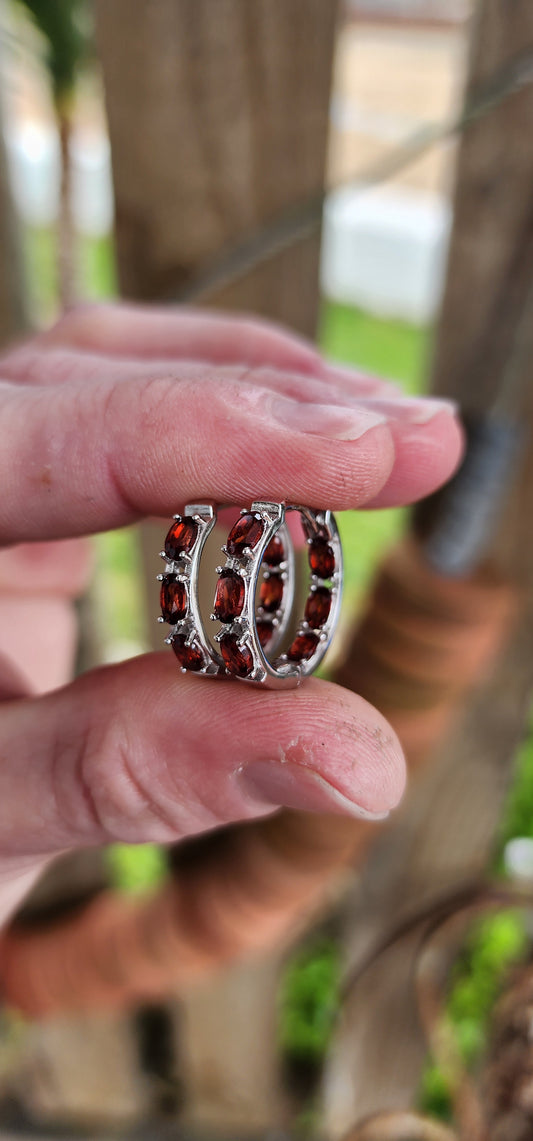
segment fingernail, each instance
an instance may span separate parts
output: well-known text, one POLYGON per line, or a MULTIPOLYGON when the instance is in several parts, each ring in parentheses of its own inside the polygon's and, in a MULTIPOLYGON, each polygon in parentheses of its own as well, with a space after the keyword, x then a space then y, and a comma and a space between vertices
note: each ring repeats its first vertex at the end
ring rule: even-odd
POLYGON ((457 416, 459 409, 457 403, 451 400, 428 397, 421 398, 401 397, 397 399, 384 399, 363 397, 360 402, 364 407, 382 414, 386 417, 415 425, 423 425, 429 423, 437 416, 443 414, 450 416, 457 416))
POLYGON ((263 804, 311 812, 343 814, 370 821, 386 820, 389 812, 375 813, 368 810, 337 790, 315 771, 303 766, 288 762, 270 761, 259 761, 239 769, 238 778, 241 788, 248 797, 263 804))
POLYGON ((293 400, 283 397, 277 397, 272 400, 271 407, 272 416, 286 428, 308 434, 321 436, 332 439, 356 441, 372 428, 386 423, 386 419, 383 415, 368 408, 342 405, 307 403, 293 400))

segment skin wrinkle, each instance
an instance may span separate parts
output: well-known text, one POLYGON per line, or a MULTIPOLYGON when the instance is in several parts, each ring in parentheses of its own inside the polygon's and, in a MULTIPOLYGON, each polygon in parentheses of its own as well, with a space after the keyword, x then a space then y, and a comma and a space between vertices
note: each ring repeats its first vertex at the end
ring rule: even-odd
POLYGON ((87 776, 87 761, 92 749, 93 728, 80 711, 78 702, 78 716, 74 719, 75 730, 69 734, 62 722, 53 722, 55 740, 51 750, 51 762, 50 785, 58 818, 64 824, 66 837, 72 838, 72 821, 74 816, 76 820, 76 835, 84 832, 83 820, 78 810, 80 797, 86 813, 86 818, 89 823, 88 835, 92 840, 95 828, 100 837, 99 842, 104 842, 106 834, 91 783, 87 776), (68 794, 72 792, 74 786, 74 805, 70 802, 71 798, 68 794), (65 781, 65 772, 69 778, 74 773, 74 780, 65 781))
MULTIPOLYGON (((218 826, 234 818, 233 801, 231 795, 229 804, 223 812, 224 802, 218 797, 215 812, 209 800, 212 795, 210 782, 195 780, 196 770, 194 759, 197 743, 193 732, 187 735, 187 727, 182 725, 180 731, 181 752, 180 756, 181 766, 176 758, 171 759, 170 751, 163 744, 158 747, 159 762, 157 766, 164 777, 157 785, 163 789, 163 795, 168 798, 168 789, 171 788, 174 801, 181 804, 187 804, 187 811, 191 813, 191 806, 194 802, 196 815, 194 827, 181 829, 183 835, 218 826), (181 777, 181 781, 176 780, 177 776, 181 777)), ((200 724, 204 707, 202 703, 197 711, 193 704, 190 710, 189 727, 200 724)), ((218 753, 212 756, 213 768, 219 768, 218 753)), ((220 727, 224 738, 225 724, 220 727)), ((228 780, 236 774, 228 772, 228 780)))
MULTIPOLYGON (((115 405, 117 401, 117 395, 118 389, 112 384, 104 398, 101 415, 103 427, 102 437, 106 442, 110 441, 111 445, 106 447, 104 455, 105 468, 112 491, 120 510, 124 516, 124 523, 137 521, 141 516, 142 511, 129 495, 120 476, 116 460, 116 451, 114 445, 114 439, 117 421, 115 405)), ((119 405, 119 417, 118 421, 120 424, 120 402, 119 405)))
MULTIPOLYGON (((152 740, 148 743, 136 734, 133 740, 129 739, 129 712, 126 706, 99 741, 97 736, 90 760, 86 766, 86 782, 90 789, 107 840, 131 840, 131 826, 142 827, 142 836, 135 832, 136 840, 168 842, 221 823, 208 804, 203 805, 189 779, 189 766, 184 765, 181 769, 176 759, 170 767, 169 753, 163 742, 152 740), (128 788, 139 801, 132 810, 124 794, 128 788), (195 818, 193 806, 195 800, 199 800, 204 813, 195 818), (127 822, 118 831, 115 820, 127 822), (181 775, 181 780, 176 788, 176 775, 181 775), (165 775, 171 773, 172 781, 165 780, 165 775), (163 827, 163 832, 156 826, 159 822, 163 827)), ((194 740, 188 744, 189 751, 194 748, 194 740)))
MULTIPOLYGON (((138 774, 134 773, 130 758, 130 748, 124 738, 125 731, 124 717, 118 722, 114 720, 106 725, 103 735, 85 755, 83 766, 86 786, 90 789, 91 798, 96 810, 96 817, 105 842, 116 840, 127 842, 130 837, 130 824, 138 829, 139 817, 143 825, 145 816, 164 825, 166 834, 154 838, 168 840, 169 823, 159 813, 150 796, 143 787, 138 774), (121 821, 125 821, 126 827, 121 828, 121 821)), ((137 839, 145 839, 137 834, 137 839)))
POLYGON ((225 822, 219 813, 214 811, 209 801, 209 788, 205 787, 206 797, 202 796, 201 788, 191 778, 191 766, 189 755, 194 755, 195 745, 194 738, 182 740, 180 757, 170 756, 171 751, 158 744, 156 763, 145 765, 153 798, 159 794, 165 804, 171 799, 178 815, 173 820, 174 833, 171 839, 196 833, 205 828, 213 828, 225 822), (187 821, 181 820, 184 807, 187 821), (158 780, 154 781, 154 770, 158 775, 158 780))
MULTIPOLYGON (((138 799, 139 807, 136 814, 141 820, 142 839, 146 841, 161 842, 177 839, 184 834, 174 817, 163 804, 157 802, 150 790, 145 788, 140 773, 135 771, 135 766, 131 761, 130 750, 126 744, 119 741, 113 760, 114 775, 118 778, 117 785, 122 784, 120 777, 125 778, 126 783, 138 799), (162 824, 162 832, 157 826, 162 824), (153 824, 154 820, 156 825, 154 831, 153 824)), ((129 820, 130 815, 121 804, 121 792, 117 798, 119 815, 129 820)), ((129 839, 129 828, 124 829, 124 835, 120 836, 115 826, 112 832, 107 834, 125 840, 129 839)))

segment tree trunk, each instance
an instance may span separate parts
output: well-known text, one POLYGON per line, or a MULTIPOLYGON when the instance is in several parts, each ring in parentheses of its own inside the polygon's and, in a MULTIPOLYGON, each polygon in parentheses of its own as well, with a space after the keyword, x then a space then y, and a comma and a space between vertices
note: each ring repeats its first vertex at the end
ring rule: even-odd
MULTIPOLYGON (((492 537, 488 562, 526 592, 527 601, 512 639, 491 676, 478 688, 435 761, 411 791, 393 827, 382 837, 346 907, 348 958, 355 968, 401 917, 484 872, 494 844, 517 747, 525 731, 533 687, 533 549, 529 528, 533 512, 533 459, 531 450, 505 502, 505 513, 492 537)), ((528 380, 533 353, 527 341, 533 329, 530 310, 533 257, 532 211, 533 149, 525 144, 533 132, 533 89, 529 85, 468 128, 461 145, 458 163, 455 215, 445 295, 437 339, 433 373, 433 391, 459 399, 464 410, 478 415, 499 407, 530 430, 533 426, 533 398, 528 380), (494 403, 505 376, 512 386, 494 403)), ((328 1065, 323 1091, 328 1135, 338 1136, 368 1113, 413 1105, 426 1049, 414 1007, 413 977, 418 941, 412 934, 388 949, 365 970, 350 993, 328 1065)), ((470 86, 471 90, 533 41, 533 10, 527 0, 516 0, 511 15, 507 0, 484 0, 478 11, 472 46, 470 86)))

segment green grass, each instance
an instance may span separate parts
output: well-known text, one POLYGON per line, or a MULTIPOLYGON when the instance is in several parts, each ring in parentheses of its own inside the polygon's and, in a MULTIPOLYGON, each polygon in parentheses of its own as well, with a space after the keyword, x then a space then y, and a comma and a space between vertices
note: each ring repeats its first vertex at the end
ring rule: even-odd
POLYGON ((427 373, 427 364, 430 345, 430 333, 428 329, 413 326, 399 321, 385 320, 350 307, 326 301, 322 307, 319 340, 324 352, 339 361, 351 364, 385 378, 400 382, 406 392, 418 392, 423 390, 427 373))
MULTIPOLYGON (((38 325, 47 324, 58 317, 56 257, 56 241, 54 229, 49 227, 27 227, 23 231, 23 248, 30 313, 38 325)), ((117 292, 115 266, 112 242, 107 238, 93 238, 80 236, 77 253, 77 270, 80 297, 86 300, 99 300, 115 296, 117 292)))

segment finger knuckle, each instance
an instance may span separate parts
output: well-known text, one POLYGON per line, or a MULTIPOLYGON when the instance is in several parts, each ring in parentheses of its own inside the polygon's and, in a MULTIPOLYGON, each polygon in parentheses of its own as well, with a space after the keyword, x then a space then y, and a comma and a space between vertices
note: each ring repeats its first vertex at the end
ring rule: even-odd
POLYGON ((149 748, 136 741, 132 742, 123 719, 117 718, 87 740, 78 768, 80 787, 93 820, 106 838, 128 842, 168 841, 176 838, 177 823, 170 810, 154 796, 154 782, 151 778, 154 766, 149 748))

